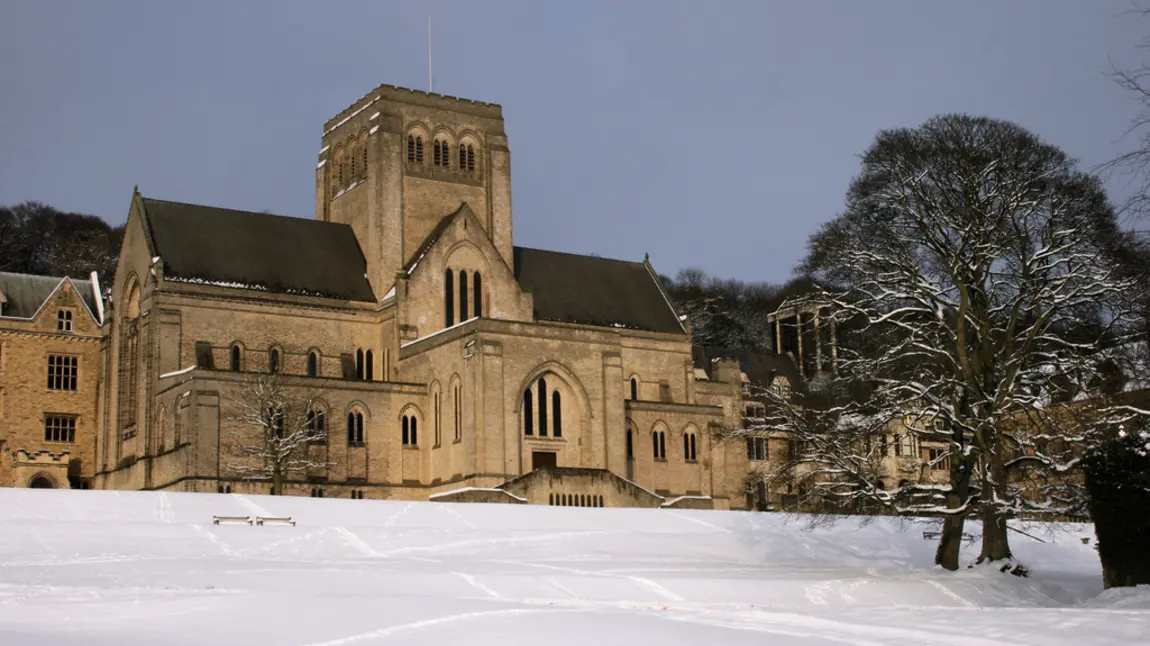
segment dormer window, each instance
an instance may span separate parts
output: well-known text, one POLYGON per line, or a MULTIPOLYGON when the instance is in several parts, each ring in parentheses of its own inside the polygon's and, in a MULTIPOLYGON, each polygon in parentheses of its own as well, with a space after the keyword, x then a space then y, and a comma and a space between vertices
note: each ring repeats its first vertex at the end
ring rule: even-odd
POLYGON ((69 332, 73 330, 73 315, 71 311, 67 310, 59 310, 57 313, 57 331, 64 331, 69 332))

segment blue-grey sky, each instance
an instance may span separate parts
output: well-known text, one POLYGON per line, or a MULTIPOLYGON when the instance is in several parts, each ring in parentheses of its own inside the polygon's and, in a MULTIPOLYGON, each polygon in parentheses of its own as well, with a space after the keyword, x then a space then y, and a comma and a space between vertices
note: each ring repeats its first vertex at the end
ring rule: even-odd
POLYGON ((133 184, 150 197, 314 217, 314 165, 323 122, 381 83, 427 89, 426 13, 433 12, 436 91, 502 104, 512 149, 514 238, 521 245, 639 260, 646 251, 663 274, 694 265, 714 275, 775 282, 787 279, 812 230, 838 212, 861 153, 880 129, 916 125, 936 113, 963 111, 1014 120, 1091 166, 1114 156, 1128 142, 1118 141, 1137 106, 1105 76, 1109 58, 1134 65, 1144 53, 1136 48, 1150 21, 1125 14, 1130 0, 890 0, 614 1, 312 1, 4 0, 0 5, 0 205, 34 200, 123 222, 133 184))

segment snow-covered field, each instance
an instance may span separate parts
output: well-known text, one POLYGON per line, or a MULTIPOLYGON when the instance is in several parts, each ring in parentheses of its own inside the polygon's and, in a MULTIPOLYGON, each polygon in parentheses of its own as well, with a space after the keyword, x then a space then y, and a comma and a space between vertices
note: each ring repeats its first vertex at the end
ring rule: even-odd
POLYGON ((0 489, 0 643, 4 645, 267 644, 299 646, 357 644, 654 644, 949 645, 1150 644, 1150 589, 1102 593, 1096 552, 1080 538, 1093 535, 1089 527, 1074 527, 1045 544, 1013 534, 1017 554, 1034 572, 1028 580, 979 569, 950 573, 930 567, 935 542, 922 539, 923 526, 883 519, 862 528, 850 521, 809 532, 785 516, 757 513, 387 502, 230 495, 0 489), (299 526, 212 526, 212 515, 293 516, 299 526))

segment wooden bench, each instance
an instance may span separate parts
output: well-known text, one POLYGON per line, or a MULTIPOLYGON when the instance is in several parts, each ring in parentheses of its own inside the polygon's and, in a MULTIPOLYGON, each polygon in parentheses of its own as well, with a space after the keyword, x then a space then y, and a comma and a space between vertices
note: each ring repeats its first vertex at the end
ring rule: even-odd
POLYGON ((242 522, 251 525, 253 520, 248 516, 213 516, 213 525, 219 525, 223 522, 242 522))
MULTIPOLYGON (((932 540, 937 539, 941 537, 942 533, 941 531, 923 531, 923 538, 926 540, 932 540)), ((967 533, 963 533, 961 540, 966 541, 972 541, 976 538, 972 535, 967 533)))
POLYGON ((263 526, 267 520, 273 523, 277 523, 288 524, 292 526, 296 526, 296 521, 292 520, 291 517, 261 517, 257 516, 255 523, 258 526, 263 526))

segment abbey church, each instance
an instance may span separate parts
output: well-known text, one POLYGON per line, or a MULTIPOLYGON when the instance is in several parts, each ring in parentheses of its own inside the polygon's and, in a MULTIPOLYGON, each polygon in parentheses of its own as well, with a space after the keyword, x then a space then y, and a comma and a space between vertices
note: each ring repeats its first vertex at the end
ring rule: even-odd
MULTIPOLYGON (((510 147, 500 106, 382 85, 325 123, 315 170, 315 219, 309 220, 176 202, 134 192, 114 283, 103 287, 71 280, 50 290, 46 282, 19 319, 45 336, 13 333, 18 316, 0 317, 0 351, 14 357, 21 344, 42 344, 27 354, 29 366, 59 353, 78 358, 63 370, 80 385, 62 396, 38 367, 29 392, 57 398, 38 409, 42 396, 0 399, 0 422, 7 426, 0 486, 56 486, 270 494, 270 484, 234 462, 233 447, 253 442, 261 430, 239 420, 235 408, 247 385, 273 374, 286 390, 315 393, 313 415, 326 430, 326 440, 301 446, 309 466, 287 473, 279 494, 355 498, 613 506, 684 506, 721 509, 747 506, 746 476, 772 449, 718 440, 716 430, 740 425, 748 404, 743 395, 747 379, 789 385, 802 365, 780 354, 741 361, 692 346, 689 325, 674 307, 651 264, 520 247, 514 245, 510 147), (75 328, 56 329, 58 292, 69 299, 75 328), (71 429, 64 437, 43 431, 48 417, 66 419, 71 429), (10 415, 24 403, 20 421, 10 415), (43 350, 50 341, 65 349, 43 350)), ((0 275, 0 293, 21 291, 19 279, 0 275)))

